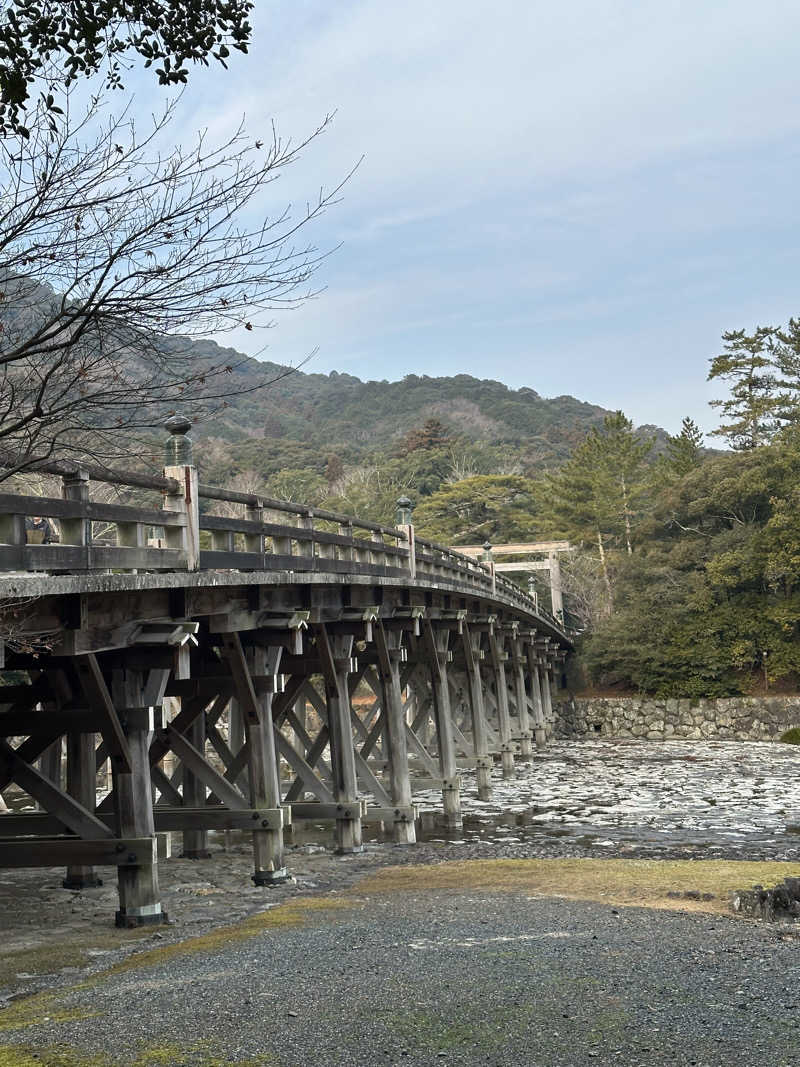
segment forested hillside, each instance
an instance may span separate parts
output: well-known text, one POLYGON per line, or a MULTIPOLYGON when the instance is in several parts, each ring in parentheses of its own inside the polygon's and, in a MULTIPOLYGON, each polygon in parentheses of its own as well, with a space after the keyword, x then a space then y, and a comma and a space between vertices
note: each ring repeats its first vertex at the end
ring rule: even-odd
MULTIPOLYGON (((198 436, 217 438, 234 444, 232 467, 256 469, 268 475, 281 468, 307 466, 322 473, 330 455, 338 457, 344 464, 373 459, 377 455, 397 451, 405 434, 435 418, 459 441, 500 447, 526 469, 536 464, 550 465, 564 460, 590 427, 603 419, 604 409, 566 395, 547 400, 531 388, 512 389, 500 382, 461 375, 450 377, 407 376, 398 381, 363 381, 348 374, 291 372, 276 364, 252 360, 236 368, 237 389, 249 379, 270 383, 262 390, 233 397, 230 406, 197 427, 198 436), (253 445, 265 439, 269 445, 253 445)), ((198 358, 219 363, 227 353, 210 342, 194 342, 198 358)), ((241 355, 230 350, 230 362, 238 365, 241 355)))

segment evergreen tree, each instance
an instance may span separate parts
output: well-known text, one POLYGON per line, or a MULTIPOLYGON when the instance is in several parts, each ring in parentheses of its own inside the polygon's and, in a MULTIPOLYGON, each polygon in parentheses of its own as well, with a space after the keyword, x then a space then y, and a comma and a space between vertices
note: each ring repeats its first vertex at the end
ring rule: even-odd
POLYGON ((758 327, 751 336, 743 330, 729 331, 723 334, 724 351, 712 359, 708 380, 721 379, 730 383, 730 397, 726 400, 711 400, 711 406, 720 408, 726 421, 712 433, 726 438, 735 450, 752 450, 767 443, 787 417, 787 394, 780 361, 784 356, 788 360, 788 344, 781 345, 787 351, 783 354, 777 350, 781 343, 780 331, 773 327, 758 327))
POLYGON ((411 430, 403 439, 400 449, 401 453, 408 453, 418 450, 426 450, 439 448, 451 443, 452 435, 446 426, 438 418, 431 418, 426 420, 423 426, 411 430))
POLYGON ((612 604, 612 583, 608 550, 622 544, 628 556, 633 553, 634 527, 642 512, 647 487, 646 461, 654 443, 652 437, 642 440, 635 434, 632 422, 619 411, 605 417, 601 428, 593 428, 562 468, 548 477, 546 505, 555 531, 580 544, 596 546, 607 593, 609 612, 612 604))
POLYGON ((667 446, 666 465, 671 473, 681 478, 700 463, 703 435, 696 423, 688 416, 683 418, 681 432, 677 435, 668 435, 667 446))

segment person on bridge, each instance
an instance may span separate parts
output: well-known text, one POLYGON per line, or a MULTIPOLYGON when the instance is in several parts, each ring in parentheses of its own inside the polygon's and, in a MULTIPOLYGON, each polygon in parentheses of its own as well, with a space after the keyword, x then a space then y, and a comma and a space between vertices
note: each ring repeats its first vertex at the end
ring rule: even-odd
POLYGON ((50 521, 40 516, 35 516, 26 518, 26 539, 28 543, 39 544, 49 544, 59 541, 50 521))

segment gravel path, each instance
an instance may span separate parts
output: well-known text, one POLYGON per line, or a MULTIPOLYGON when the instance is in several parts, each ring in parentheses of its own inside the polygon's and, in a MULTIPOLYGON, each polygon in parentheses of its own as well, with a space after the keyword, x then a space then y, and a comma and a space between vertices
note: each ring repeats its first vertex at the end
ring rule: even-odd
POLYGON ((444 838, 430 816, 423 819, 423 842, 411 849, 373 842, 361 857, 334 857, 326 830, 309 826, 297 835, 286 856, 297 883, 275 890, 257 890, 249 882, 252 853, 245 840, 216 838, 214 859, 196 863, 171 859, 160 868, 165 904, 175 926, 134 936, 108 929, 116 903, 115 872, 107 870, 105 887, 76 894, 60 888, 61 871, 5 871, 0 874, 0 1002, 0 1067, 100 1067, 106 1063, 210 1065, 398 1064, 590 1064, 800 1065, 800 941, 795 931, 724 918, 542 899, 511 893, 436 891, 363 894, 360 881, 380 867, 483 858, 604 857, 800 860, 800 752, 796 747, 756 743, 608 742, 556 743, 508 783, 495 778, 495 795, 488 805, 477 801, 470 775, 464 775, 465 832, 444 838), (301 912, 302 923, 268 925, 249 938, 214 938, 224 923, 258 923, 308 900, 343 901, 335 910, 301 912), (178 942, 198 935, 212 937, 201 951, 184 954, 178 942), (145 963, 130 955, 150 946, 163 951, 145 963), (17 1014, 37 1025, 9 1030, 17 1014), (96 982, 101 968, 130 967, 96 982))
POLYGON ((93 1055, 125 1055, 141 1064, 259 1063, 281 1065, 424 1065, 447 1062, 463 1065, 578 1065, 598 1063, 748 1067, 788 1067, 800 1058, 798 999, 800 960, 798 941, 773 929, 724 918, 605 907, 507 894, 430 892, 356 898, 331 913, 316 913, 300 926, 265 930, 252 938, 113 975, 90 987, 64 994, 49 1011, 96 1015, 4 1034, 7 1043, 34 1041, 46 1066, 48 1044, 93 1055), (168 1058, 172 1046, 185 1050, 178 1059, 168 1058))

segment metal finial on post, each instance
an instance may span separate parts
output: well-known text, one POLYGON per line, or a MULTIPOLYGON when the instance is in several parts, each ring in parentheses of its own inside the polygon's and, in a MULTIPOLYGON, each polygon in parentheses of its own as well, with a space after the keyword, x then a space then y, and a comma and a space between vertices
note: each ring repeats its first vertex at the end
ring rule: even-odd
POLYGON ((179 414, 175 414, 163 423, 170 435, 165 444, 165 467, 184 466, 193 466, 193 447, 191 439, 186 436, 192 425, 189 419, 179 414))
POLYGON ((529 596, 534 597, 536 590, 535 578, 530 574, 527 580, 528 592, 529 596))
POLYGON ((486 561, 492 561, 492 546, 491 542, 486 540, 483 545, 483 559, 486 561))
POLYGON ((396 501, 396 525, 401 526, 407 526, 411 524, 412 519, 413 503, 406 495, 399 497, 396 501))

